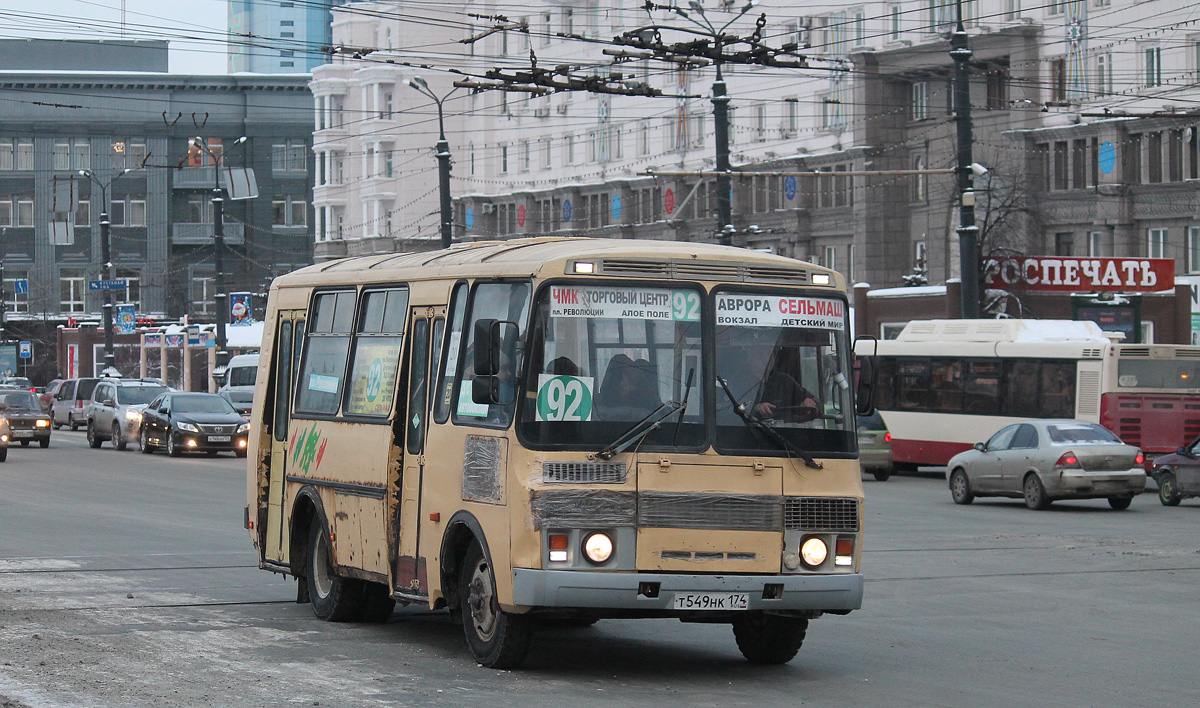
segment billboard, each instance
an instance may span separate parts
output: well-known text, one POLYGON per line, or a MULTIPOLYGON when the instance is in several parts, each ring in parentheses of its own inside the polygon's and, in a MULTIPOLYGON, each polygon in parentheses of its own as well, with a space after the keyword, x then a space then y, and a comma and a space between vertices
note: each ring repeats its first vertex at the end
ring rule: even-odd
POLYGON ((1129 293, 1170 291, 1174 289, 1174 260, 1149 258, 1103 258, 1043 256, 1013 256, 1004 258, 985 260, 984 287, 1009 290, 1082 293, 1108 291, 1129 293))

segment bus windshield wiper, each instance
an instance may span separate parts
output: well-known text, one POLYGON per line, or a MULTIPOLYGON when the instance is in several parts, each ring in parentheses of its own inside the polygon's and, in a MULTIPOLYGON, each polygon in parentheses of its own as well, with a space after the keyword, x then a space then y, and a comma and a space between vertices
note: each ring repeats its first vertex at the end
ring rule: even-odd
POLYGON ((684 408, 685 404, 677 401, 669 401, 661 405, 640 421, 635 424, 615 440, 596 453, 595 457, 602 460, 610 459, 661 426, 668 417, 684 408))
POLYGON ((818 462, 807 452, 793 445, 770 425, 761 420, 751 416, 747 413, 743 404, 739 403, 729 387, 725 379, 718 376, 716 380, 729 399, 736 415, 743 421, 745 425, 753 431, 760 432, 785 450, 795 454, 804 460, 806 466, 815 469, 823 469, 822 465, 818 462))

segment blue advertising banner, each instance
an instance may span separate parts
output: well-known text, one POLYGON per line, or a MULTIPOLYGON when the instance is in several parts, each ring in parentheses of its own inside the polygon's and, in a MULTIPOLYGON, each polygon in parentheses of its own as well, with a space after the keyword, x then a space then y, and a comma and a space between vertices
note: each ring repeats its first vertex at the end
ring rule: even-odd
POLYGON ((131 304, 121 304, 116 306, 116 329, 118 333, 129 334, 134 332, 136 327, 136 320, 135 305, 131 304))
POLYGON ((239 326, 247 326, 253 323, 251 292, 236 292, 230 294, 230 325, 239 326))

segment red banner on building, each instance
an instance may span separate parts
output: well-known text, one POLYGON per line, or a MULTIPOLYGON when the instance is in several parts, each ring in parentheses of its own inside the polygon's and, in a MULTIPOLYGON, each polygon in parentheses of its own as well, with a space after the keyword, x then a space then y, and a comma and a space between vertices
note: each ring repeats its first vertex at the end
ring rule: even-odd
POLYGON ((1174 288, 1174 260, 1149 258, 1106 258, 1027 256, 1015 256, 1007 258, 986 260, 985 264, 984 287, 1010 290, 1076 292, 1112 291, 1129 293, 1166 291, 1174 288))

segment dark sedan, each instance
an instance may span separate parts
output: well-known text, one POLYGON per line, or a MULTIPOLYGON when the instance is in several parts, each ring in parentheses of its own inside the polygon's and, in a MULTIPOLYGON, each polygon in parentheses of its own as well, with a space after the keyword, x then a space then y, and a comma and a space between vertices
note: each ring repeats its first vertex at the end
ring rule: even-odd
POLYGON ((227 400, 217 394, 169 392, 156 397, 143 411, 139 439, 139 449, 146 454, 163 447, 170 456, 178 456, 185 452, 205 452, 210 455, 231 451, 239 457, 246 457, 249 422, 239 414, 227 400))
POLYGON ((1178 448, 1176 452, 1156 458, 1152 475, 1158 485, 1160 502, 1166 506, 1177 506, 1184 498, 1200 496, 1200 437, 1185 446, 1178 448))
POLYGON ((51 425, 50 417, 43 412, 37 395, 28 391, 0 390, 0 400, 6 407, 4 414, 11 428, 10 442, 18 442, 23 446, 27 446, 35 439, 43 449, 50 445, 51 425))

